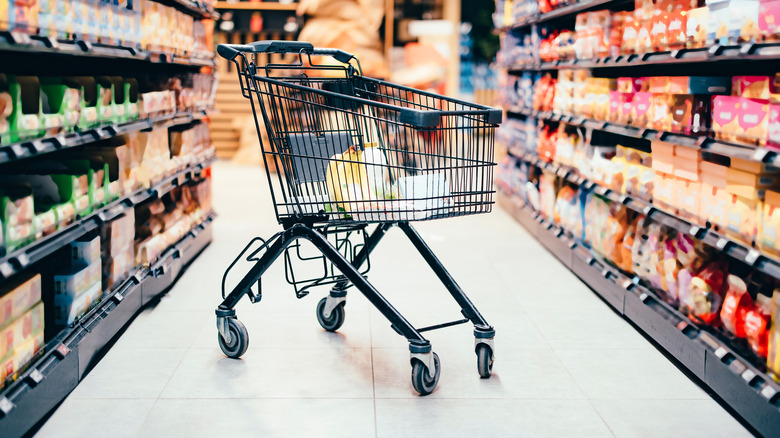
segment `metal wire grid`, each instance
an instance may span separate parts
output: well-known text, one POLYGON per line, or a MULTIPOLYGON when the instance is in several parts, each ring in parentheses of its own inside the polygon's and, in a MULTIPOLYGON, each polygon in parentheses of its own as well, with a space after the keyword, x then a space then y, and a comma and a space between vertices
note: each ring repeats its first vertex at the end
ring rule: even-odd
POLYGON ((250 98, 256 120, 267 128, 269 145, 261 143, 268 172, 271 159, 279 171, 271 190, 278 221, 315 217, 322 222, 378 222, 432 219, 490 212, 493 201, 493 131, 497 125, 486 122, 487 118, 479 108, 448 98, 359 76, 340 78, 311 78, 304 75, 285 78, 261 77, 248 68, 243 71, 242 87, 245 96, 250 98), (425 111, 413 114, 423 118, 410 122, 404 108, 425 111), (433 114, 439 121, 433 126, 428 126, 426 117, 433 114))

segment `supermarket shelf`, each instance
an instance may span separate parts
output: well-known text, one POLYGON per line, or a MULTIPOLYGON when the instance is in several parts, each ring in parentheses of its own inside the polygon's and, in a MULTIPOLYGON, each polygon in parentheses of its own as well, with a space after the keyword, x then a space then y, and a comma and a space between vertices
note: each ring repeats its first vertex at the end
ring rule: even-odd
POLYGON ((722 342, 667 304, 650 291, 593 255, 566 232, 511 196, 499 191, 496 201, 506 210, 573 272, 617 312, 638 327, 708 386, 758 432, 766 436, 775 436, 780 427, 780 386, 764 373, 722 342))
POLYGON ((706 135, 688 135, 645 128, 641 128, 610 122, 590 119, 580 116, 565 115, 548 112, 542 112, 521 108, 513 107, 506 110, 510 113, 556 122, 562 122, 570 125, 589 128, 623 136, 651 141, 658 140, 685 147, 698 149, 725 156, 768 163, 780 166, 780 151, 747 143, 732 142, 716 139, 706 135))
POLYGON ((8 145, 0 146, 0 165, 14 161, 28 158, 108 139, 122 134, 150 129, 158 125, 176 126, 203 119, 207 116, 207 109, 194 111, 180 112, 174 114, 149 118, 118 124, 108 124, 89 129, 85 131, 72 133, 64 133, 42 138, 22 141, 8 145))
POLYGON ((537 157, 511 148, 510 153, 528 163, 552 172, 578 186, 594 190, 595 193, 615 202, 620 203, 633 210, 639 212, 664 225, 690 235, 717 249, 726 255, 774 278, 780 279, 780 261, 775 258, 745 244, 730 238, 714 230, 708 225, 699 225, 660 208, 639 198, 616 192, 579 176, 576 169, 566 166, 544 162, 537 157))
POLYGON ((707 48, 685 49, 670 51, 608 57, 585 60, 562 60, 547 62, 522 64, 507 66, 508 71, 543 71, 563 69, 637 68, 645 67, 643 66, 717 63, 745 61, 772 61, 780 59, 780 43, 749 43, 741 45, 717 45, 707 48))
POLYGON ((559 8, 547 13, 533 16, 529 16, 509 26, 497 30, 497 33, 504 32, 560 18, 575 15, 579 13, 600 7, 606 7, 611 4, 615 4, 628 3, 624 0, 585 0, 566 6, 559 8))
POLYGON ((133 60, 141 62, 197 67, 210 66, 216 65, 213 57, 191 57, 159 52, 143 51, 133 47, 95 44, 80 40, 56 40, 43 36, 32 36, 18 32, 0 31, 0 53, 21 53, 39 55, 50 55, 71 56, 95 58, 133 60))
POLYGON ((94 308, 47 344, 43 355, 33 362, 29 368, 13 383, 0 393, 0 437, 18 437, 25 435, 75 388, 88 370, 99 358, 101 352, 144 305, 147 301, 142 300, 147 296, 156 297, 172 286, 180 272, 210 243, 212 236, 212 222, 216 215, 212 213, 165 253, 165 257, 177 260, 174 264, 178 266, 177 275, 164 277, 166 282, 159 281, 160 277, 154 269, 140 268, 94 308))
POLYGON ((175 7, 181 11, 193 16, 196 18, 219 19, 220 15, 204 3, 196 0, 156 0, 157 2, 175 7))
POLYGON ((0 258, 0 280, 4 280, 34 264, 58 250, 68 243, 97 228, 100 224, 111 220, 140 203, 160 197, 174 188, 190 180, 208 166, 216 159, 213 155, 202 162, 191 166, 159 182, 148 189, 142 189, 135 193, 113 202, 88 216, 77 221, 69 226, 31 244, 10 253, 0 258))
POLYGON ((297 3, 284 4, 275 2, 256 2, 242 1, 238 2, 228 1, 218 1, 216 5, 216 9, 225 10, 240 10, 263 11, 295 11, 299 7, 297 3))

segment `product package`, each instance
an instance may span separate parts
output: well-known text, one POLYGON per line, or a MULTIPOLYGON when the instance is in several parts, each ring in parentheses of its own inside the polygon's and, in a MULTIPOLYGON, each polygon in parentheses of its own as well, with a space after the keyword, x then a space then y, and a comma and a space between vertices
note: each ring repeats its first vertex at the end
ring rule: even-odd
POLYGON ((19 317, 41 300, 41 277, 38 273, 31 276, 18 276, 3 284, 0 290, 0 327, 3 327, 19 317))

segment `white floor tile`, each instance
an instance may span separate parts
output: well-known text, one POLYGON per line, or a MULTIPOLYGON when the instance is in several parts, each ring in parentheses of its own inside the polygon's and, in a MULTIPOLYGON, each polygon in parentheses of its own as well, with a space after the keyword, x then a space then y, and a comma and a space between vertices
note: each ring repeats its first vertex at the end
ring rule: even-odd
POLYGON ((70 396, 59 408, 54 416, 49 419, 38 432, 36 436, 40 438, 77 438, 107 436, 120 438, 125 437, 135 437, 155 404, 156 399, 98 399, 81 399, 70 396))
POLYGON ((383 438, 421 436, 439 436, 451 438, 466 438, 486 436, 503 437, 612 437, 611 433, 590 403, 583 400, 490 400, 469 399, 463 400, 437 399, 428 397, 408 400, 388 400, 380 399, 376 400, 377 436, 383 438))
POLYGON ((708 395, 679 370, 659 352, 653 349, 619 350, 558 350, 556 352, 565 366, 590 399, 630 400, 643 399, 709 399, 708 395))
POLYGON ((593 403, 599 413, 618 438, 670 436, 684 436, 692 438, 735 438, 752 436, 732 417, 724 413, 723 408, 710 398, 703 400, 595 400, 593 403))
POLYGON ((325 437, 344 438, 361 438, 375 435, 374 410, 374 401, 370 399, 299 399, 289 400, 275 399, 271 400, 243 399, 193 399, 185 400, 160 399, 138 433, 138 437, 242 437, 285 438, 290 437, 313 438, 325 437))

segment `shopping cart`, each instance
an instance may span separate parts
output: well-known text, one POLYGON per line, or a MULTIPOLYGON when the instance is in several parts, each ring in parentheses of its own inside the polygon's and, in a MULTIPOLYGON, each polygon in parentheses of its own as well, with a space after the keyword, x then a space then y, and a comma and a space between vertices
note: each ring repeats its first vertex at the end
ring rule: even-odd
POLYGON ((501 111, 365 77, 355 56, 340 50, 315 48, 307 42, 262 41, 244 45, 219 44, 217 53, 235 64, 243 96, 250 100, 262 150, 276 216, 284 229, 267 240, 255 237, 226 269, 222 284, 223 303, 216 309, 219 345, 226 356, 237 359, 247 350, 249 339, 245 326, 236 318, 235 305, 246 294, 253 303, 261 300, 261 276, 280 255, 284 254, 286 276, 300 299, 314 286, 332 285, 330 293, 317 304, 318 323, 327 331, 336 331, 345 320, 346 289, 354 285, 390 322, 395 331, 406 338, 410 344, 413 388, 423 396, 435 389, 440 375, 439 359, 421 332, 473 322, 479 376, 489 377, 492 371, 495 333, 410 223, 420 221, 491 212, 493 201, 493 134, 502 117, 501 111), (464 319, 416 329, 366 279, 369 255, 390 228, 396 225, 404 232, 459 305, 464 319), (311 242, 321 258, 322 268, 316 275, 302 279, 294 274, 292 260, 311 261, 317 257, 306 256, 298 240, 311 242), (244 257, 253 265, 226 295, 227 274, 244 257), (284 54, 293 58, 294 63, 258 65, 258 54, 284 54), (262 125, 267 133, 267 141, 263 141, 262 125), (366 227, 376 224, 370 234, 366 227))

